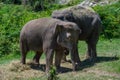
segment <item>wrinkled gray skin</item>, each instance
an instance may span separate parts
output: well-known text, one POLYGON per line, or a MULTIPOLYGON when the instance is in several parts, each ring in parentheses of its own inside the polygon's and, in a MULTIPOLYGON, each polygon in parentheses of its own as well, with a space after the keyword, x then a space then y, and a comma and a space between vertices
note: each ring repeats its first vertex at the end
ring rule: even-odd
POLYGON ((27 52, 31 50, 36 52, 36 55, 34 57, 34 61, 37 63, 39 63, 40 56, 41 56, 43 52, 45 53, 46 57, 46 73, 48 73, 51 65, 52 65, 54 50, 55 52, 55 66, 56 66, 58 70, 60 66, 60 62, 63 54, 64 48, 67 48, 71 53, 71 58, 73 66, 73 70, 75 70, 75 59, 74 54, 76 47, 77 49, 77 44, 79 35, 78 35, 80 31, 79 27, 74 23, 70 22, 65 22, 57 19, 47 18, 40 18, 42 19, 38 19, 32 20, 26 24, 25 25, 22 29, 20 35, 20 40, 21 56, 21 63, 25 64, 26 62, 26 58, 27 52))
MULTIPOLYGON (((82 32, 83 33, 79 34, 79 40, 82 40, 86 42, 87 44, 87 51, 86 58, 89 59, 95 59, 97 57, 96 46, 97 43, 99 38, 99 35, 101 31, 101 21, 99 15, 95 12, 94 11, 94 10, 89 7, 83 6, 74 6, 66 9, 54 11, 52 14, 52 18, 56 18, 64 21, 74 22, 75 23, 81 28, 82 32)), ((80 59, 77 53, 76 58, 77 62, 80 63, 80 59)), ((77 52, 78 54, 78 49, 77 52)))

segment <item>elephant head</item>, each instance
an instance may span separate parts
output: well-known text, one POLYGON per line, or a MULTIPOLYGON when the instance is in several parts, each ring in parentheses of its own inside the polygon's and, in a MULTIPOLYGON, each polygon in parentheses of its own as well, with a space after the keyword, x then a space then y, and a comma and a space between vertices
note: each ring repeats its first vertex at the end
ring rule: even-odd
POLYGON ((62 26, 59 28, 62 28, 58 30, 60 30, 60 32, 57 37, 57 43, 63 47, 67 48, 69 51, 71 56, 71 60, 73 65, 73 70, 77 69, 76 68, 75 62, 76 64, 75 59, 75 57, 77 46, 78 41, 79 37, 80 32, 81 34, 81 30, 77 25, 77 24, 70 22, 66 22, 62 21, 62 22, 57 24, 57 26, 62 26))
POLYGON ((80 32, 81 34, 81 31, 78 26, 74 23, 70 22, 63 22, 62 20, 62 23, 58 23, 57 26, 61 26, 62 27, 60 32, 57 38, 57 40, 58 44, 59 44, 63 47, 65 47, 69 49, 72 49, 73 44, 76 43, 77 43, 79 35, 80 32))

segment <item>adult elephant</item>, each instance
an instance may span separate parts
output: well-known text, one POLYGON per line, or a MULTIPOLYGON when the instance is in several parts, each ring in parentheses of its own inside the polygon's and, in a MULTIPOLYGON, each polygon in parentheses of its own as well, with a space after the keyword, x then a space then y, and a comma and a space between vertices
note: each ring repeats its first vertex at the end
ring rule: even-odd
POLYGON ((42 53, 44 52, 46 56, 46 73, 48 73, 51 65, 52 65, 54 51, 56 52, 55 57, 55 66, 56 66, 58 70, 60 66, 60 63, 62 56, 64 48, 66 48, 70 51, 71 55, 71 58, 73 66, 73 70, 77 69, 76 68, 74 56, 75 50, 77 48, 77 44, 79 35, 78 35, 80 31, 79 27, 74 23, 70 22, 65 22, 57 19, 47 18, 40 18, 42 19, 38 19, 32 20, 26 24, 25 25, 22 29, 20 35, 20 40, 21 56, 21 63, 24 64, 26 63, 25 59, 28 51, 32 50, 36 52, 34 59, 38 64, 39 62, 39 60, 42 53))
MULTIPOLYGON (((74 6, 72 7, 60 10, 53 11, 52 16, 52 18, 56 18, 64 21, 74 22, 75 23, 80 27, 81 27, 82 32, 83 33, 79 34, 79 40, 82 40, 86 42, 87 44, 87 51, 86 58, 89 59, 95 59, 97 56, 96 45, 98 41, 102 26, 101 25, 101 20, 99 16, 92 8, 85 6, 74 6)), ((76 56, 77 61, 80 62, 80 60, 78 54, 76 56)))

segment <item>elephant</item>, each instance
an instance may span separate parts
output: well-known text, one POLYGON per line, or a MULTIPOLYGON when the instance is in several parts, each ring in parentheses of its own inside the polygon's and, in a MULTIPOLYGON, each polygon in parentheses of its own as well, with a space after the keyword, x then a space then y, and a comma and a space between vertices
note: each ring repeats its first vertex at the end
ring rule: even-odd
MULTIPOLYGON (((79 34, 79 40, 84 41, 87 43, 87 50, 86 59, 90 60, 94 60, 98 57, 97 56, 96 46, 99 39, 99 35, 100 35, 102 29, 102 25, 101 20, 98 14, 91 8, 87 6, 73 6, 65 9, 59 10, 57 10, 53 11, 51 16, 53 17, 51 18, 54 18, 69 22, 73 22, 75 23, 81 28, 82 32, 83 33, 79 34)), ((79 64, 80 63, 80 59, 78 54, 78 50, 77 49, 76 60, 76 62, 77 60, 79 64)))
POLYGON ((26 58, 27 52, 32 51, 34 51, 36 54, 33 59, 38 63, 39 63, 39 60, 43 52, 45 53, 46 59, 46 73, 49 73, 50 67, 52 65, 54 52, 55 52, 55 63, 56 69, 58 69, 60 68, 60 64, 64 49, 67 48, 70 52, 72 63, 73 68, 74 72, 76 70, 76 66, 75 63, 76 63, 74 58, 75 54, 75 50, 77 47, 78 40, 79 36, 79 34, 81 31, 81 29, 76 24, 72 22, 68 22, 62 21, 58 19, 48 18, 41 18, 33 20, 32 20, 25 24, 22 29, 20 33, 20 43, 21 59, 21 63, 24 64, 26 63, 26 58))

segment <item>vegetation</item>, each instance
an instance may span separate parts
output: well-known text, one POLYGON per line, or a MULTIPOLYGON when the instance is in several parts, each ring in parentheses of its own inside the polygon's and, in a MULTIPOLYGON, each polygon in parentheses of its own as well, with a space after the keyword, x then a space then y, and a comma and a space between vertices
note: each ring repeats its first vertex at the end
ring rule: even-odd
POLYGON ((37 18, 50 16, 51 11, 44 11, 36 13, 37 12, 32 12, 26 10, 26 8, 25 10, 23 6, 13 5, 7 5, 1 4, 0 17, 0 24, 1 22, 0 29, 0 46, 1 44, 0 49, 0 56, 7 54, 14 53, 19 53, 19 37, 20 31, 23 25, 30 20, 37 18))
POLYGON ((119 16, 120 10, 120 6, 119 8, 120 2, 117 3, 115 3, 111 5, 101 6, 95 6, 94 9, 97 13, 98 12, 102 20, 102 22, 104 26, 105 32, 107 33, 108 37, 113 38, 120 38, 120 14, 119 16))
MULTIPOLYGON (((80 41, 78 46, 79 48, 80 57, 82 62, 81 64, 82 64, 77 71, 78 72, 72 72, 71 63, 62 63, 62 68, 63 72, 58 74, 59 75, 55 75, 55 69, 52 69, 51 72, 52 77, 54 74, 54 78, 57 78, 59 80, 110 80, 119 80, 120 78, 120 59, 120 47, 119 49, 120 42, 119 44, 120 39, 113 39, 111 43, 109 40, 102 40, 100 39, 97 46, 98 56, 99 56, 97 61, 95 63, 85 60, 86 46, 85 42, 82 42, 80 41)), ((6 79, 13 80, 47 80, 47 77, 45 76, 44 67, 45 62, 45 58, 41 58, 40 60, 41 66, 37 67, 35 65, 31 65, 30 62, 31 61, 34 54, 30 53, 27 56, 27 65, 23 66, 19 63, 20 61, 19 62, 20 55, 17 56, 13 55, 13 56, 11 55, 0 58, 0 79, 3 80, 8 80, 6 79)), ((68 59, 70 59, 69 55, 67 58, 68 59)))
MULTIPOLYGON (((5 77, 7 77, 7 80, 10 76, 11 80, 23 79, 22 80, 36 80, 42 79, 40 80, 45 80, 46 78, 40 68, 39 72, 36 72, 33 68, 33 74, 29 74, 27 78, 26 77, 24 73, 23 75, 21 71, 20 74, 19 74, 19 70, 17 70, 18 66, 11 70, 18 71, 15 76, 14 74, 13 76, 14 72, 9 72, 9 70, 1 67, 3 65, 4 68, 7 64, 7 68, 10 62, 11 63, 12 60, 16 60, 20 59, 19 39, 20 30, 21 30, 25 23, 33 19, 44 17, 50 17, 52 11, 58 9, 74 5, 83 0, 73 0, 67 4, 65 5, 59 5, 53 2, 54 3, 50 4, 49 5, 49 1, 55 1, 56 0, 45 0, 47 1, 48 1, 43 4, 42 4, 44 8, 39 8, 40 4, 38 7, 37 2, 32 3, 32 5, 30 1, 26 6, 20 5, 22 4, 21 0, 0 0, 0 46, 0 80, 1 78, 1 74, 4 76, 4 74, 9 75, 5 77), (40 75, 29 77, 29 75, 32 75, 40 72, 40 75), (6 70, 4 71, 7 72, 2 74, 2 70, 6 70), (20 75, 20 78, 19 76, 15 77, 17 75, 20 75), (10 75, 9 74, 12 74, 12 76, 10 75), (41 76, 42 74, 42 78, 41 76)), ((80 42, 78 46, 79 48, 80 55, 83 65, 77 73, 71 73, 71 69, 70 68, 71 64, 65 63, 63 65, 68 68, 65 68, 66 72, 64 72, 57 77, 54 72, 54 69, 51 70, 51 75, 55 77, 56 78, 60 77, 61 80, 67 80, 65 79, 76 80, 74 79, 79 80, 77 79, 85 80, 89 79, 90 80, 104 80, 108 79, 119 80, 120 70, 120 59, 119 61, 120 55, 119 43, 120 33, 120 17, 119 12, 120 14, 120 7, 119 9, 120 2, 109 5, 101 6, 95 6, 94 9, 100 16, 102 20, 104 27, 106 33, 109 38, 115 38, 111 41, 113 42, 110 42, 104 38, 102 34, 100 38, 101 39, 98 45, 98 55, 101 57, 99 57, 97 62, 95 63, 88 62, 83 58, 86 50, 86 45, 82 42, 80 42), (70 74, 69 72, 70 70, 70 74)), ((27 59, 31 59, 34 55, 33 51, 32 53, 31 51, 29 55, 28 53, 27 59)), ((40 0, 34 0, 36 1, 42 1, 40 0)), ((31 67, 29 67, 30 71, 31 69, 31 67)), ((44 55, 41 57, 44 58, 44 55)), ((27 68, 28 70, 28 65, 27 64, 27 68)), ((24 66, 22 69, 23 70, 24 66)))

